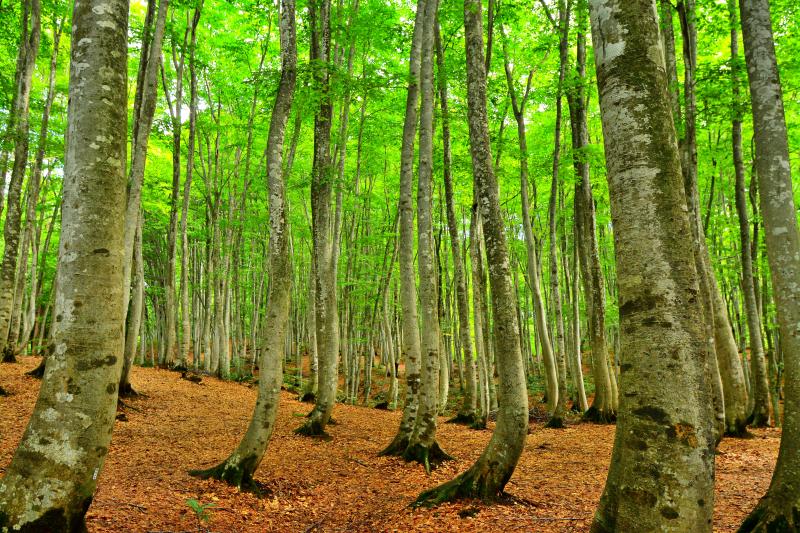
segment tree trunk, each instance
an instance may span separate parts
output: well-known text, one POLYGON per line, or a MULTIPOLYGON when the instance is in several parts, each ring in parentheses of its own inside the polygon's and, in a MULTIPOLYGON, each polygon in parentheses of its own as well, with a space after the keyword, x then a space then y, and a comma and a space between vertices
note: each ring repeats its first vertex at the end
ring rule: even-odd
POLYGON ((283 376, 282 367, 286 330, 289 317, 292 274, 283 167, 283 147, 286 125, 291 109, 295 84, 297 59, 295 29, 295 0, 282 0, 280 24, 281 42, 281 76, 272 114, 267 145, 267 176, 269 192, 270 226, 269 261, 270 280, 264 328, 265 345, 260 355, 258 397, 252 418, 245 435, 234 452, 222 463, 208 470, 191 472, 198 477, 219 479, 239 488, 256 489, 253 476, 262 460, 274 428, 283 376))
POLYGON ((489 271, 494 319, 494 337, 501 391, 496 427, 486 448, 473 466, 453 480, 421 494, 416 501, 415 505, 432 505, 457 498, 497 499, 513 473, 523 449, 528 429, 528 402, 513 287, 503 217, 500 209, 498 184, 493 171, 486 102, 486 73, 484 69, 481 0, 464 0, 464 10, 470 144, 475 185, 479 192, 480 206, 485 227, 485 238, 487 255, 490 265, 489 271))
POLYGON ((514 115, 516 119, 520 157, 520 182, 523 230, 527 257, 527 264, 526 273, 533 297, 536 332, 542 351, 545 370, 546 397, 550 414, 554 414, 558 398, 558 375, 556 361, 552 346, 545 307, 540 286, 536 245, 531 223, 531 216, 528 189, 528 156, 526 127, 524 111, 531 85, 532 73, 529 73, 525 91, 521 98, 518 98, 514 82, 505 36, 503 34, 503 47, 506 77, 514 115))
POLYGON ((14 159, 10 181, 8 187, 6 216, 4 226, 4 248, 0 270, 0 356, 4 362, 15 360, 15 343, 6 342, 9 338, 12 310, 21 306, 21 302, 15 302, 17 264, 20 248, 19 244, 21 211, 21 198, 22 186, 28 161, 29 137, 29 105, 36 58, 39 49, 41 9, 39 0, 23 0, 21 21, 22 25, 17 62, 16 91, 14 95, 7 134, 14 141, 14 159))
POLYGON ((800 455, 797 451, 800 447, 800 328, 800 233, 797 222, 797 211, 794 203, 784 107, 774 45, 768 0, 739 0, 752 107, 755 137, 756 169, 758 178, 768 257, 774 291, 785 376, 784 418, 780 451, 771 483, 766 495, 742 525, 740 531, 792 531, 800 528, 800 455))
POLYGON ((327 437, 325 429, 329 421, 335 404, 338 385, 339 327, 336 280, 338 248, 334 221, 331 215, 331 203, 333 180, 330 148, 332 113, 331 95, 329 91, 331 31, 330 0, 313 0, 309 7, 309 23, 312 29, 311 58, 314 64, 313 77, 321 96, 318 112, 315 118, 314 139, 314 153, 311 190, 313 245, 316 273, 315 285, 316 337, 319 354, 319 387, 315 405, 306 424, 297 430, 299 434, 327 437))
POLYGON ((425 5, 425 15, 421 42, 420 83, 421 102, 420 109, 418 183, 417 196, 417 224, 420 316, 421 358, 421 386, 419 390, 419 409, 404 458, 422 463, 428 473, 450 456, 442 451, 436 440, 440 361, 440 328, 437 304, 438 296, 436 262, 434 246, 432 196, 433 162, 433 118, 435 93, 433 75, 434 23, 438 8, 438 0, 428 0, 425 5))
MULTIPOLYGON (((191 330, 189 294, 189 269, 188 258, 189 254, 188 231, 188 213, 193 175, 196 127, 198 103, 196 61, 195 57, 197 37, 197 30, 202 8, 202 2, 194 11, 191 26, 191 33, 189 55, 190 89, 189 116, 189 130, 187 142, 186 173, 184 184, 180 223, 181 241, 181 279, 180 283, 181 299, 181 318, 182 338, 178 356, 180 365, 186 366, 191 343, 191 330)), ((193 352, 195 367, 199 356, 199 352, 193 352)))
POLYGON ((104 0, 77 3, 73 15, 68 124, 70 141, 65 154, 64 193, 55 312, 54 352, 50 357, 37 402, 26 431, 0 484, 0 529, 35 531, 86 531, 84 516, 91 503, 96 483, 108 451, 115 414, 118 378, 123 354, 122 266, 125 201, 126 100, 127 90, 127 2, 104 0))
MULTIPOLYGON (((466 384, 463 401, 453 422, 472 424, 475 420, 477 389, 477 380, 475 360, 473 353, 470 332, 470 322, 469 303, 464 270, 464 259, 459 249, 460 241, 455 213, 451 164, 452 159, 450 133, 448 96, 445 59, 441 38, 438 18, 435 24, 435 40, 437 60, 439 93, 442 126, 443 166, 447 222, 454 268, 454 281, 458 314, 458 334, 459 344, 463 353, 465 380, 466 384)), ((456 357, 460 362, 461 354, 456 352, 456 357)))
POLYGON ((398 432, 391 443, 379 455, 403 455, 407 449, 419 408, 420 366, 421 344, 417 313, 417 296, 414 267, 413 189, 413 170, 414 140, 418 121, 417 106, 419 91, 420 61, 426 5, 428 0, 418 0, 409 61, 409 76, 401 151, 399 210, 399 240, 400 295, 402 314, 402 351, 405 362, 406 394, 403 412, 398 432))
POLYGON ((706 370, 707 348, 689 218, 682 181, 680 159, 670 106, 667 75, 658 34, 658 20, 653 1, 592 0, 590 10, 615 240, 622 340, 621 390, 618 426, 609 474, 593 526, 594 531, 666 530, 671 531, 710 531, 713 505, 714 436, 706 370))

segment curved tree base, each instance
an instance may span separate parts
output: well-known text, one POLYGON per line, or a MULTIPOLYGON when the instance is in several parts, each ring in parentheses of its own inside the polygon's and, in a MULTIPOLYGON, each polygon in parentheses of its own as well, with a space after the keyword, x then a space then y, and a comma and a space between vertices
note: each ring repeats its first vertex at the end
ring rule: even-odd
POLYGON ((616 422, 616 413, 611 410, 601 410, 594 406, 592 406, 584 413, 583 418, 586 421, 601 424, 612 424, 616 422))
POLYGON ((435 440, 431 446, 426 446, 420 443, 411 444, 407 447, 402 456, 407 462, 413 461, 423 465, 428 474, 447 460, 453 460, 453 457, 443 451, 435 440))
POLYGON ((325 430, 325 426, 317 419, 313 416, 310 416, 308 421, 303 425, 294 430, 295 434, 301 435, 328 441, 332 440, 332 438, 325 430))
POLYGON ((566 426, 563 417, 553 415, 547 422, 544 427, 552 429, 564 429, 566 426))
POLYGON ((2 356, 2 363, 16 363, 17 361, 14 350, 11 346, 7 346, 3 349, 2 356))
POLYGON ((502 487, 498 487, 490 482, 490 469, 481 459, 469 469, 452 480, 421 493, 410 506, 414 508, 425 507, 434 507, 443 503, 463 499, 477 498, 488 502, 495 501, 503 495, 502 487))
POLYGON ((140 395, 132 386, 129 382, 128 384, 121 385, 119 391, 119 398, 128 398, 139 397, 140 395))
POLYGON ((728 427, 725 432, 725 436, 736 438, 752 438, 753 434, 748 431, 747 425, 746 421, 736 421, 733 427, 728 427))
POLYGON ((771 426, 770 422, 770 418, 768 413, 754 413, 749 417, 747 424, 751 427, 756 428, 767 428, 771 426))
POLYGON ((398 433, 393 440, 388 446, 378 453, 378 456, 387 456, 402 457, 408 447, 409 441, 409 435, 402 433, 398 433))
POLYGON ((483 416, 476 415, 474 417, 474 421, 469 426, 470 429, 479 430, 487 430, 487 417, 483 416))
POLYGON ((461 425, 470 426, 476 422, 476 415, 473 413, 466 413, 460 412, 455 416, 445 422, 448 423, 461 425))
POLYGON ((796 501, 785 506, 771 505, 771 500, 768 496, 763 498, 756 507, 744 521, 740 527, 737 533, 759 533, 763 532, 788 533, 800 531, 800 501, 796 501))
POLYGON ((303 393, 302 394, 298 400, 304 403, 315 403, 316 401, 316 395, 312 392, 308 391, 303 393))
POLYGON ((248 457, 234 463, 232 463, 227 460, 214 467, 203 470, 189 470, 189 475, 202 479, 213 479, 224 482, 243 491, 260 494, 260 490, 254 480, 253 476, 257 462, 255 457, 248 457))
POLYGON ((26 375, 39 379, 43 379, 45 368, 46 362, 46 358, 42 358, 42 359, 38 366, 30 371, 26 372, 26 375))
POLYGON ((22 526, 17 526, 7 521, 9 519, 0 513, 0 530, 5 531, 12 531, 24 533, 37 533, 47 531, 58 531, 66 533, 88 533, 88 530, 85 519, 85 514, 92 500, 91 496, 82 504, 82 508, 69 513, 64 508, 53 508, 44 513, 37 519, 22 526))

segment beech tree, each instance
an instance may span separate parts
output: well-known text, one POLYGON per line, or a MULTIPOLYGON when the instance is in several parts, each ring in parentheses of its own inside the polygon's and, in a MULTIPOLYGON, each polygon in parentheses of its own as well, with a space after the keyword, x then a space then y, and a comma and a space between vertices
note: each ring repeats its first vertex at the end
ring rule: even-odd
POLYGON ((713 496, 713 450, 715 442, 706 361, 710 356, 703 325, 698 279, 694 258, 676 135, 672 121, 666 71, 654 1, 591 0, 590 11, 615 239, 620 307, 622 362, 620 406, 611 468, 593 525, 594 531, 667 530, 710 531, 713 496))
POLYGON ((93 1, 76 3, 73 10, 68 127, 69 140, 65 156, 63 203, 54 313, 53 353, 49 356, 37 403, 23 437, 0 484, 0 529, 35 531, 87 531, 84 519, 108 451, 116 406, 118 381, 123 355, 123 270, 125 193, 128 3, 113 0, 101 4, 93 1))
POLYGON ((778 459, 770 486, 765 496, 741 526, 740 531, 790 531, 800 527, 800 457, 797 452, 800 438, 800 298, 800 234, 792 188, 792 180, 784 106, 774 44, 769 0, 739 0, 745 53, 752 106, 756 151, 755 168, 759 182, 761 211, 763 215, 766 241, 784 357, 786 384, 783 431, 778 459))

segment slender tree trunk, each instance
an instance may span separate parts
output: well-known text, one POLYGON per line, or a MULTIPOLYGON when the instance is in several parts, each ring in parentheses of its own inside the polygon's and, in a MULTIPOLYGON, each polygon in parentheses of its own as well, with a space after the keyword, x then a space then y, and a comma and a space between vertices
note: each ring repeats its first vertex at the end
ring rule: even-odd
POLYGON ((269 267, 270 279, 264 330, 265 345, 260 356, 258 397, 251 421, 245 435, 234 452, 222 463, 208 470, 192 472, 199 477, 219 479, 239 488, 256 488, 252 477, 262 460, 274 428, 283 376, 282 367, 286 330, 289 318, 292 272, 289 250, 289 231, 283 169, 283 147, 286 125, 291 109, 295 84, 297 59, 295 29, 295 0, 282 0, 280 24, 281 42, 281 76, 270 124, 267 146, 267 176, 269 192, 270 222, 269 267))
MULTIPOLYGON (((458 413, 451 421, 460 423, 471 424, 475 421, 475 412, 477 405, 477 380, 475 360, 473 353, 470 332, 470 319, 468 293, 465 278, 463 257, 459 249, 460 241, 455 213, 451 164, 452 160, 446 68, 438 20, 435 25, 435 39, 438 74, 439 98, 441 113, 443 153, 443 168, 447 221, 454 267, 454 278, 458 315, 458 336, 460 348, 463 352, 465 380, 466 384, 463 401, 458 413)), ((461 354, 457 352, 456 357, 460 362, 461 354)))
POLYGON ((406 394, 403 413, 398 431, 392 442, 379 455, 401 455, 405 453, 411 436, 419 408, 421 344, 417 313, 417 296, 414 267, 413 188, 413 170, 414 140, 418 122, 417 107, 419 92, 420 62, 425 12, 428 0, 418 0, 411 46, 409 64, 409 76, 401 151, 399 210, 399 240, 400 295, 402 314, 402 351, 405 363, 406 394))
POLYGON ((798 227, 796 206, 794 202, 786 123, 779 73, 776 59, 768 0, 739 0, 754 123, 756 158, 755 164, 761 196, 761 207, 784 363, 785 380, 784 417, 780 451, 771 483, 766 495, 742 525, 740 531, 792 531, 800 528, 800 427, 800 293, 800 231, 798 227))
POLYGON ((434 25, 438 8, 438 0, 428 0, 426 4, 421 45, 420 76, 420 96, 419 158, 417 200, 417 219, 420 321, 424 326, 420 327, 421 347, 421 383, 419 398, 419 408, 408 446, 404 454, 405 460, 413 460, 423 464, 427 473, 450 457, 442 451, 436 440, 440 361, 440 326, 437 306, 438 298, 436 263, 434 244, 432 196, 433 162, 433 119, 435 90, 433 77, 434 47, 434 25))
POLYGON ((494 499, 499 496, 513 473, 523 449, 528 429, 528 408, 525 375, 520 345, 519 325, 517 321, 504 223, 499 201, 499 187, 493 171, 486 102, 486 74, 484 66, 481 1, 477 0, 464 0, 464 10, 470 144, 475 185, 479 192, 480 206, 485 227, 485 235, 494 318, 494 337, 501 391, 496 426, 491 439, 480 457, 472 467, 451 481, 421 494, 415 505, 431 505, 457 498, 479 497, 485 499, 494 499))
POLYGON ((21 207, 22 186, 28 161, 29 141, 29 106, 34 69, 39 47, 41 28, 41 8, 39 0, 27 0, 22 2, 21 32, 17 62, 16 85, 7 135, 14 141, 14 159, 11 176, 8 187, 6 216, 4 226, 4 248, 0 270, 0 356, 5 363, 15 361, 16 335, 10 333, 10 328, 13 309, 21 307, 21 302, 15 301, 17 264, 20 251, 19 239, 20 235, 21 207), (9 337, 13 337, 9 343, 9 337))
POLYGON ((76 4, 73 13, 68 125, 70 141, 65 152, 64 194, 55 309, 54 352, 50 357, 37 402, 26 431, 0 483, 0 529, 35 531, 86 531, 84 516, 91 503, 96 483, 108 451, 115 414, 118 378, 123 354, 122 266, 125 201, 125 169, 127 92, 127 2, 104 0, 102 5, 94 0, 76 4), (86 145, 90 138, 97 148, 86 145))
MULTIPOLYGON (((188 215, 194 167, 194 158, 198 101, 196 63, 197 30, 202 8, 202 2, 195 10, 192 18, 189 57, 190 94, 189 111, 189 129, 186 152, 186 175, 184 183, 180 225, 181 239, 181 279, 180 283, 181 299, 181 319, 182 337, 179 352, 179 364, 186 366, 191 343, 191 319, 194 315, 190 314, 189 291, 189 268, 188 215)), ((194 351, 193 356, 196 365, 200 353, 194 351)))
POLYGON ((615 240, 620 309, 622 354, 619 418, 610 471, 593 526, 593 531, 710 531, 713 505, 714 434, 706 369, 707 347, 690 227, 681 175, 680 158, 670 105, 667 74, 658 33, 658 21, 653 0, 591 0, 590 10, 615 240))
POLYGON ((142 238, 143 220, 141 212, 134 243, 133 268, 134 276, 128 326, 125 329, 124 359, 118 387, 120 397, 137 395, 130 382, 130 372, 137 350, 137 340, 141 329, 142 311, 144 304, 144 265, 142 251, 142 238))
POLYGON ((128 180, 128 198, 125 219, 125 253, 123 265, 124 292, 123 297, 123 309, 126 315, 129 303, 133 248, 141 204, 141 194, 146 162, 149 137, 156 105, 158 75, 162 52, 162 46, 165 29, 169 0, 159 0, 157 14, 152 28, 146 23, 144 40, 146 44, 142 48, 134 108, 131 148, 131 157, 128 180))
POLYGON ((330 150, 332 111, 331 97, 329 92, 331 31, 330 0, 313 0, 309 8, 312 31, 311 58, 314 63, 313 76, 321 95, 321 102, 315 119, 314 142, 314 155, 311 186, 313 230, 313 245, 316 273, 315 285, 316 313, 316 334, 319 353, 319 388, 315 406, 306 424, 298 429, 299 433, 314 436, 326 436, 325 429, 329 421, 335 404, 338 385, 339 327, 336 280, 338 249, 334 220, 331 216, 331 203, 333 180, 330 150))
POLYGON ((505 36, 503 34, 503 47, 506 78, 511 99, 513 112, 516 120, 520 157, 520 182, 523 230, 526 248, 527 260, 527 266, 526 273, 533 297, 536 332, 541 347, 545 370, 546 397, 550 414, 554 414, 558 398, 558 374, 556 361, 552 346, 545 307, 541 291, 538 270, 538 260, 534 235, 532 230, 528 188, 528 158, 526 126, 524 112, 531 85, 532 71, 528 76, 525 91, 521 98, 518 98, 514 82, 505 36))

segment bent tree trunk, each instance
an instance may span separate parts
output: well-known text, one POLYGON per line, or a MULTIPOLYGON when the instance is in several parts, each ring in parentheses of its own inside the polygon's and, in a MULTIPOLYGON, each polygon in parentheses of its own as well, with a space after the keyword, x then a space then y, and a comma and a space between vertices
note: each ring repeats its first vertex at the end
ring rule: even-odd
POLYGON ((766 495, 742 525, 740 531, 796 531, 800 526, 800 427, 800 303, 800 235, 798 228, 796 208, 793 197, 786 124, 779 74, 776 60, 768 0, 740 0, 740 6, 745 52, 752 103, 756 154, 756 168, 761 195, 761 209, 764 222, 768 258, 774 291, 785 373, 785 397, 783 430, 779 455, 771 483, 766 495))
POLYGON ((665 66, 658 31, 657 15, 652 0, 592 0, 590 14, 604 136, 618 272, 622 353, 619 418, 609 475, 592 528, 596 531, 710 531, 713 505, 714 441, 711 410, 705 370, 707 351, 700 295, 676 135, 672 120, 665 66))
POLYGON ((20 444, 0 484, 0 530, 51 531, 86 531, 84 516, 91 503, 97 479, 107 454, 116 408, 117 384, 123 352, 122 266, 125 201, 125 177, 128 3, 120 0, 76 2, 73 15, 68 124, 69 141, 65 155, 64 196, 55 305, 54 351, 49 357, 36 406, 20 444))
POLYGON ((392 442, 379 455, 403 455, 407 448, 415 422, 419 406, 420 371, 419 366, 421 345, 417 314, 416 276, 414 271, 413 184, 413 167, 414 139, 418 122, 417 103, 419 92, 420 58, 424 18, 427 0, 419 0, 417 5, 414 30, 412 38, 409 66, 409 78, 401 152, 399 215, 399 248, 400 294, 402 313, 402 350, 405 360, 406 395, 402 417, 398 431, 392 442))
POLYGON ((476 497, 491 500, 499 496, 513 473, 523 449, 528 427, 528 403, 515 301, 515 294, 510 273, 510 265, 502 213, 500 208, 498 183, 493 171, 486 102, 486 73, 484 67, 481 0, 465 0, 464 8, 468 93, 468 115, 471 153, 475 186, 479 192, 479 202, 484 226, 494 320, 494 337, 501 393, 495 430, 486 448, 473 466, 453 480, 421 494, 414 505, 434 505, 451 499, 476 497))
POLYGON ((255 489, 253 476, 265 453, 274 428, 282 380, 282 365, 290 302, 292 275, 289 241, 290 236, 287 215, 282 158, 286 124, 291 110, 296 78, 295 0, 282 0, 280 24, 282 65, 281 76, 272 114, 267 144, 267 173, 270 214, 270 241, 269 245, 270 279, 263 336, 266 343, 261 353, 258 398, 247 432, 234 452, 222 463, 208 470, 191 472, 199 477, 219 479, 239 488, 255 489))

